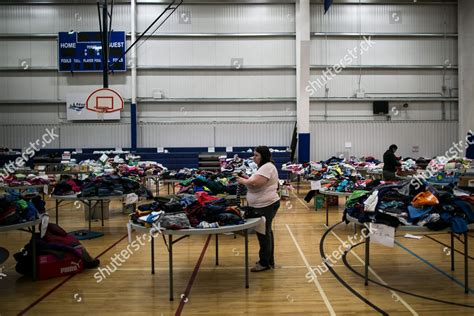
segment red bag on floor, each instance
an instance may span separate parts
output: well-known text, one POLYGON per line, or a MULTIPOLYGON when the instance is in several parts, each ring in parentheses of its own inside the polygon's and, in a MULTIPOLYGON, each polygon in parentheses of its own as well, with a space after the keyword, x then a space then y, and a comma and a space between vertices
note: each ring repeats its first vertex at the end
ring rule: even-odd
POLYGON ((38 280, 44 280, 52 278, 65 276, 82 272, 83 270, 83 261, 76 256, 70 253, 67 253, 62 260, 53 255, 41 255, 37 257, 38 280))

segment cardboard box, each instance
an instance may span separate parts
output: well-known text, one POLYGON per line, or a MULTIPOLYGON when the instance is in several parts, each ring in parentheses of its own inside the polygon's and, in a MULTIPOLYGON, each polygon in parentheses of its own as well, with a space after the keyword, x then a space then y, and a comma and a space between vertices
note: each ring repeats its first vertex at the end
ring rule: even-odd
POLYGON ((459 180, 458 186, 461 187, 465 187, 474 188, 474 176, 470 176, 464 175, 460 177, 459 180))

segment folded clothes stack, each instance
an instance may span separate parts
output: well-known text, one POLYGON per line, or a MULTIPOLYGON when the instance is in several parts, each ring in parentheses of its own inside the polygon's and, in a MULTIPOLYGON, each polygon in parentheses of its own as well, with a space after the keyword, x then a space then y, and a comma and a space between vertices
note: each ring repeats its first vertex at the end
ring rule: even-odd
POLYGON ((423 226, 433 230, 440 230, 449 228, 456 233, 465 233, 468 229, 467 225, 474 223, 474 192, 467 192, 449 187, 444 190, 438 190, 426 183, 420 185, 408 180, 398 183, 382 184, 370 190, 360 190, 354 191, 345 204, 344 219, 348 216, 355 218, 361 223, 368 222, 379 223, 394 227, 401 225, 412 225, 423 226))
POLYGON ((120 164, 115 167, 115 169, 118 175, 126 177, 134 176, 137 177, 143 177, 149 175, 160 175, 169 170, 161 164, 155 162, 147 161, 142 162, 138 162, 126 164, 120 164))
POLYGON ((236 155, 232 158, 228 158, 222 161, 221 162, 221 171, 224 173, 238 173, 242 172, 248 176, 250 176, 256 172, 258 168, 257 164, 251 159, 244 159, 239 157, 236 155))
POLYGON ((282 165, 282 171, 283 171, 289 172, 293 174, 301 175, 305 174, 305 169, 303 165, 304 164, 298 164, 289 162, 282 165))
POLYGON ((178 171, 174 170, 171 170, 165 171, 161 174, 161 178, 167 180, 184 180, 192 177, 196 174, 200 172, 200 170, 193 168, 183 168, 178 171))
POLYGON ((370 181, 365 179, 356 169, 355 167, 350 164, 343 162, 331 162, 329 165, 324 162, 309 162, 305 168, 305 178, 309 180, 322 180, 322 187, 326 190, 340 192, 351 192, 357 189, 365 188, 370 181))
POLYGON ((131 218, 132 222, 148 227, 159 224, 161 228, 170 229, 203 228, 214 228, 222 226, 243 224, 244 222, 239 208, 224 198, 220 198, 209 194, 206 192, 198 192, 194 194, 180 194, 175 196, 155 198, 155 202, 148 204, 140 205, 135 212, 131 214, 131 218))
MULTIPOLYGON (((235 195, 237 194, 238 184, 235 177, 227 173, 221 173, 203 172, 194 176, 180 182, 179 184, 180 188, 178 193, 184 193, 193 194, 199 192, 207 192, 215 195, 220 194, 226 194, 235 195)), ((247 188, 244 187, 240 188, 240 195, 246 195, 246 189, 247 188)))
POLYGON ((103 161, 97 160, 84 160, 79 165, 81 169, 89 170, 91 174, 99 175, 108 174, 117 174, 121 176, 128 177, 128 176, 143 177, 147 175, 160 175, 168 170, 168 169, 159 163, 151 161, 145 161, 139 162, 131 160, 127 162, 122 158, 116 156, 112 158, 107 158, 103 161))
POLYGON ((56 185, 53 191, 53 195, 60 196, 64 196, 78 194, 78 197, 95 197, 116 196, 120 196, 132 193, 148 198, 152 198, 152 193, 139 183, 128 178, 115 175, 110 175, 106 176, 90 177, 85 180, 69 179, 61 182, 56 185))
POLYGON ((6 177, 0 177, 0 185, 12 187, 19 186, 43 185, 46 185, 50 183, 48 176, 43 175, 41 176, 34 175, 32 174, 28 175, 20 174, 16 174, 14 175, 10 175, 6 177))
POLYGON ((16 192, 8 192, 10 193, 0 197, 0 226, 12 225, 35 220, 35 219, 39 218, 39 215, 45 213, 45 203, 39 195, 22 195, 16 192))

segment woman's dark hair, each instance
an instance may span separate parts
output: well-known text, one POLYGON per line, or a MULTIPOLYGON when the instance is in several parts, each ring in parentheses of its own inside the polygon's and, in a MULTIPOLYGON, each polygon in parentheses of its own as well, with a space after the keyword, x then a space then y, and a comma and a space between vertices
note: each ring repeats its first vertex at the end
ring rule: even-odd
POLYGON ((390 144, 389 150, 393 151, 398 149, 398 146, 394 144, 392 144, 391 146, 390 144))
POLYGON ((260 154, 262 158, 260 163, 258 166, 259 168, 265 164, 269 162, 273 163, 274 165, 274 161, 272 160, 272 156, 270 151, 268 147, 266 146, 259 146, 255 148, 255 151, 260 154))

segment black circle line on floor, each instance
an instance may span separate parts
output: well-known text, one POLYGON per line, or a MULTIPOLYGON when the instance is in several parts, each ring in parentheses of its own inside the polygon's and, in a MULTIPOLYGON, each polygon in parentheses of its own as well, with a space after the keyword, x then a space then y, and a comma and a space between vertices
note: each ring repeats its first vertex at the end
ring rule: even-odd
MULTIPOLYGON (((24 309, 17 314, 18 316, 23 315, 28 311, 45 299, 58 289, 67 282, 75 276, 78 274, 72 274, 66 278, 43 295, 24 309)), ((111 249, 123 240, 128 237, 128 234, 126 234, 110 246, 96 257, 96 259, 100 258, 100 257, 111 249)))
POLYGON ((186 289, 184 293, 181 297, 180 303, 176 311, 175 316, 180 316, 183 310, 185 305, 188 301, 192 286, 198 273, 201 264, 208 247, 212 235, 209 235, 205 244, 198 260, 196 264, 190 279, 189 280, 186 289))
MULTIPOLYGON (((428 235, 426 235, 427 238, 431 240, 449 248, 450 248, 450 246, 436 239, 431 237, 428 235)), ((454 249, 455 252, 460 254, 464 256, 464 252, 454 249)), ((468 257, 470 260, 474 260, 474 258, 468 255, 468 257)))
MULTIPOLYGON (((337 274, 334 269, 330 265, 326 265, 329 270, 337 280, 353 294, 366 304, 381 314, 381 315, 388 316, 389 314, 370 301, 361 294, 354 289, 337 274)), ((337 223, 332 226, 325 232, 321 238, 320 243, 320 252, 323 263, 327 259, 324 250, 324 242, 327 235, 337 226, 344 222, 342 221, 337 223)))
MULTIPOLYGON (((445 304, 452 305, 469 308, 474 308, 474 305, 470 305, 453 302, 447 301, 426 296, 410 292, 389 286, 390 285, 385 285, 377 281, 368 278, 368 281, 385 288, 393 291, 401 293, 419 298, 436 302, 445 304)), ((342 256, 342 259, 346 267, 355 274, 363 279, 366 277, 357 271, 351 266, 347 260, 347 255, 352 249, 365 243, 364 241, 353 246, 347 251, 346 250, 342 256)))

